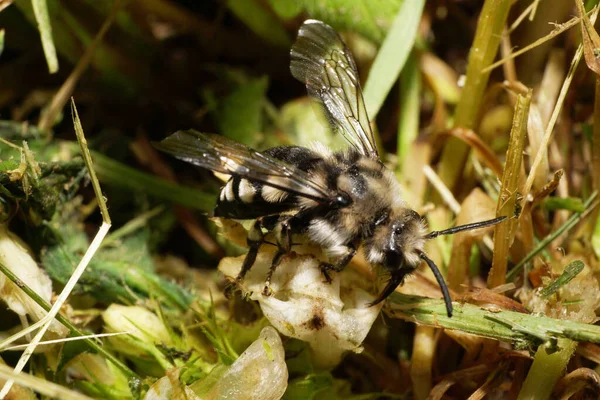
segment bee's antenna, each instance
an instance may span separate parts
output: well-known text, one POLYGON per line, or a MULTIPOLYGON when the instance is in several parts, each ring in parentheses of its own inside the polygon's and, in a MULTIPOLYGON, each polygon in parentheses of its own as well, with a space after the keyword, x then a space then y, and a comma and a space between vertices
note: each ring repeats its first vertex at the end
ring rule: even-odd
POLYGON ((448 235, 463 231, 477 229, 494 225, 501 222, 507 218, 506 216, 502 216, 490 220, 484 221, 468 224, 458 226, 440 231, 433 231, 425 235, 424 239, 432 239, 437 237, 441 235, 448 235))
MULTIPOLYGON (((420 252, 419 257, 425 261, 432 271, 441 289, 446 307, 448 317, 452 317, 453 310, 452 301, 447 285, 437 266, 432 260, 427 257, 425 253, 420 252)), ((395 290, 402 282, 407 273, 405 269, 400 268, 394 273, 392 273, 391 277, 381 294, 372 302, 368 304, 369 307, 378 304, 384 300, 395 291, 395 290)))
POLYGON ((421 259, 423 259, 428 265, 432 271, 439 285, 443 295, 448 317, 452 317, 453 310, 452 301, 447 285, 441 273, 435 263, 429 258, 428 258, 426 254, 421 252, 419 255, 421 259))

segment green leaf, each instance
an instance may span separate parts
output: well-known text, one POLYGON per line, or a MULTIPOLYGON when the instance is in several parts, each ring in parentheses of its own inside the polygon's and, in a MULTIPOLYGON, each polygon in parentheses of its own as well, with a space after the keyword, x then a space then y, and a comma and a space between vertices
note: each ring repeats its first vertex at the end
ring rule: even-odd
POLYGON ((286 361, 288 372, 291 376, 302 376, 314 373, 314 368, 311 360, 310 349, 307 343, 296 339, 291 339, 285 343, 286 361))
MULTIPOLYGON (((516 275, 521 269, 539 253, 545 249, 551 242, 565 232, 573 228, 583 217, 586 213, 575 213, 561 226, 557 229, 549 234, 538 243, 535 248, 531 251, 516 265, 510 270, 506 276, 506 281, 512 281, 516 275)), ((583 205, 585 210, 594 206, 594 202, 599 192, 594 192, 586 199, 583 205)), ((592 243, 596 244, 599 243, 598 238, 598 231, 596 230, 592 238, 592 243)), ((600 223, 595 226, 599 227, 600 223)), ((598 247, 594 246, 595 250, 598 247)))
POLYGON ((225 99, 217 111, 217 122, 221 133, 230 138, 253 147, 257 144, 257 133, 262 132, 262 114, 266 90, 268 86, 268 80, 266 76, 241 85, 225 99))
POLYGON ((150 232, 148 228, 144 228, 134 232, 124 237, 119 239, 118 245, 112 246, 103 246, 101 251, 96 259, 100 259, 104 261, 132 263, 146 271, 152 271, 154 267, 154 263, 147 244, 149 240, 150 232))
POLYGON ((581 126, 581 130, 584 136, 589 143, 593 143, 593 125, 588 123, 582 123, 581 126))
MULTIPOLYGON (((94 161, 94 167, 101 182, 122 188, 132 193, 145 193, 192 209, 196 209, 208 212, 214 208, 215 196, 210 194, 205 193, 200 190, 187 187, 166 180, 140 171, 126 165, 110 158, 98 152, 91 151, 92 157, 94 161)), ((75 151, 76 147, 70 147, 75 151)))
POLYGON ((58 62, 56 50, 52 36, 52 30, 46 0, 32 0, 33 9, 40 34, 42 45, 50 73, 54 73, 58 71, 58 62))
MULTIPOLYGON (((7 120, 0 120, 0 137, 6 140, 14 140, 16 144, 24 140, 44 138, 48 136, 46 132, 39 129, 34 125, 26 123, 7 120)), ((30 142, 30 147, 34 148, 34 144, 30 142)), ((0 143, 0 150, 2 149, 2 145, 0 143)), ((47 146, 47 141, 43 143, 47 146)))
POLYGON ((4 29, 0 29, 0 56, 2 55, 4 48, 5 35, 5 31, 4 29))
POLYGON ((570 197, 563 198, 553 197, 549 197, 544 200, 544 207, 547 209, 552 211, 557 210, 567 210, 576 212, 580 213, 585 210, 582 200, 583 199, 570 197))
MULTIPOLYGON (((60 350, 59 359, 58 365, 56 369, 57 372, 61 372, 63 369, 72 359, 81 354, 89 352, 95 353, 89 347, 89 345, 82 340, 75 340, 73 341, 69 341, 64 343, 60 350)), ((70 333, 69 338, 78 336, 71 335, 70 333)))
POLYGON ((290 101, 283 106, 279 115, 278 124, 286 133, 285 137, 290 138, 290 142, 294 144, 305 145, 315 142, 319 142, 336 151, 347 149, 348 144, 342 135, 334 134, 331 130, 330 125, 323 111, 323 108, 316 105, 315 102, 307 98, 301 98, 301 99, 290 101))
POLYGON ((286 48, 291 46, 291 41, 285 29, 279 20, 273 16, 271 12, 262 6, 256 0, 228 0, 227 5, 229 9, 257 35, 267 41, 275 45, 286 48))
MULTIPOLYGON (((109 35, 117 33, 119 38, 117 42, 105 41, 97 45, 89 67, 95 73, 95 77, 103 81, 100 85, 104 93, 119 93, 119 101, 139 95, 139 91, 153 84, 150 80, 150 66, 156 54, 147 35, 140 30, 134 35, 126 25, 131 19, 126 11, 121 10, 113 21, 113 26, 109 31, 109 35), (131 54, 135 54, 135 61, 127 62, 131 54), (129 64, 129 68, 123 68, 124 62, 129 64)), ((114 2, 96 1, 77 2, 78 7, 68 7, 59 0, 43 0, 47 6, 49 18, 52 23, 52 38, 58 45, 57 51, 61 54, 61 58, 75 65, 81 58, 85 51, 97 35, 100 21, 106 21, 113 7, 114 2), (84 10, 85 17, 80 13, 84 10), (95 20, 99 23, 89 23, 95 20)), ((30 0, 15 1, 15 6, 32 25, 37 26, 38 18, 30 0)))
POLYGON ((364 90, 364 98, 369 117, 374 120, 390 90, 396 81, 413 47, 417 33, 418 26, 425 2, 424 0, 413 0, 404 2, 397 13, 390 30, 383 43, 372 65, 364 90))
POLYGON ((324 373, 309 375, 305 377, 293 380, 289 382, 288 387, 283 397, 283 400, 312 400, 316 394, 333 386, 333 378, 330 373, 326 372, 324 373))
POLYGON ((558 351, 549 351, 553 345, 546 345, 540 346, 536 352, 532 365, 524 382, 519 393, 519 399, 547 399, 551 398, 552 392, 558 381, 562 377, 567 366, 577 346, 577 342, 565 339, 559 339, 555 347, 559 349, 558 351))
POLYGON ((497 206, 496 215, 509 218, 495 227, 494 252, 491 271, 488 276, 488 287, 494 287, 504 283, 509 255, 509 251, 517 230, 517 219, 513 218, 515 211, 520 207, 521 203, 517 196, 519 188, 521 167, 527 134, 527 124, 532 94, 532 90, 528 90, 525 94, 518 94, 516 104, 506 157, 505 165, 501 180, 501 187, 499 196, 501 200, 497 206))
MULTIPOLYGON (((19 207, 27 210, 28 219, 36 225, 45 219, 51 219, 61 202, 61 197, 65 191, 65 186, 73 183, 73 178, 79 174, 83 167, 81 160, 77 160, 53 162, 42 162, 45 157, 44 152, 30 150, 36 146, 33 139, 31 148, 20 147, 24 142, 15 140, 15 145, 9 145, 7 141, 0 142, 0 158, 4 161, 0 162, 0 184, 3 188, 2 195, 14 200, 24 200, 19 203, 19 207)), ((2 131, 0 127, 0 137, 2 137, 2 131)))
POLYGON ((74 382, 74 387, 78 390, 94 398, 101 398, 107 400, 118 400, 140 398, 132 396, 130 392, 122 390, 118 388, 113 385, 109 385, 103 384, 99 382, 90 382, 82 380, 78 380, 74 382))
POLYGON ((406 65, 401 75, 400 96, 400 120, 398 126, 398 166, 401 168, 405 159, 411 148, 412 143, 417 137, 419 133, 420 103, 420 75, 416 58, 413 54, 407 61, 406 65))
MULTIPOLYGON (((483 98, 490 74, 490 71, 484 72, 485 68, 493 62, 502 38, 502 33, 505 28, 510 8, 513 2, 509 0, 485 0, 480 14, 473 44, 470 49, 468 61, 466 78, 460 99, 455 110, 454 127, 474 129, 479 116, 483 98)), ((450 138, 445 145, 439 167, 440 177, 448 187, 454 188, 462 175, 467 157, 469 148, 466 144, 456 138, 450 138)))
MULTIPOLYGON (((309 15, 313 18, 321 19, 331 25, 337 30, 345 30, 359 33, 369 39, 380 44, 383 40, 392 23, 393 16, 397 13, 402 3, 402 0, 355 0, 351 1, 345 0, 301 0, 305 8, 309 15)), ((423 0, 410 0, 405 3, 410 4, 423 0)))
POLYGON ((269 3, 274 12, 281 18, 285 20, 290 19, 298 15, 302 10, 302 5, 300 1, 296 0, 269 0, 269 3))
MULTIPOLYGON (((141 298, 154 298, 160 301, 170 309, 187 309, 193 300, 193 296, 180 286, 157 275, 152 271, 142 269, 138 263, 149 257, 147 246, 142 246, 139 239, 134 236, 129 240, 125 240, 121 245, 122 254, 131 253, 131 259, 113 260, 118 253, 110 249, 101 249, 92 260, 76 286, 74 292, 88 294, 101 301, 123 304, 133 304, 141 298)), ((41 256, 41 261, 49 275, 60 283, 66 283, 70 277, 81 256, 88 246, 88 239, 84 232, 78 228, 75 222, 53 220, 50 227, 55 234, 58 243, 43 250, 41 256)))
POLYGON ((584 263, 580 260, 576 260, 567 265, 567 266, 562 274, 556 279, 550 283, 539 292, 540 296, 544 298, 549 297, 557 291, 563 286, 570 282, 574 278, 584 269, 584 263))
MULTIPOLYGON (((135 304, 136 298, 132 291, 123 284, 121 277, 123 269, 103 262, 91 262, 72 293, 79 294, 84 293, 89 294, 93 297, 108 302, 117 302, 121 304, 135 304), (113 272, 109 272, 112 268, 113 272), (121 273, 117 272, 121 269, 121 273)), ((61 244, 50 247, 41 253, 41 261, 49 275, 61 284, 65 284, 71 276, 80 257, 61 244)), ((79 237, 77 241, 85 238, 79 237)))

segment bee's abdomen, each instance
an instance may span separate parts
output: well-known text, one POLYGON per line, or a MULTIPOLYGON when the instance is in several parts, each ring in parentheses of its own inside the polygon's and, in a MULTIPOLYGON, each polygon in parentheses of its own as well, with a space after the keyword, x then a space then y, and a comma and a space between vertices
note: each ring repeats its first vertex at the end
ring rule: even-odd
MULTIPOLYGON (((221 190, 214 212, 214 216, 221 217, 239 219, 252 219, 267 215, 276 214, 290 209, 290 203, 294 200, 288 193, 282 192, 276 200, 270 202, 265 199, 264 186, 260 183, 237 177, 232 177, 221 190)), ((271 188, 266 188, 268 193, 271 188)), ((271 196, 269 199, 274 200, 271 196)))
MULTIPOLYGON (((295 194, 284 190, 265 185, 259 182, 234 176, 230 178, 221 190, 214 213, 215 216, 220 217, 239 219, 252 219, 268 215, 279 214, 297 208, 298 198, 295 194)), ((314 152, 306 148, 294 146, 281 146, 266 150, 265 153, 295 167, 306 171, 320 159, 314 152)))
POLYGON ((231 202, 252 203, 257 192, 260 192, 260 185, 249 181, 249 180, 237 177, 232 177, 221 190, 219 197, 219 202, 231 202))

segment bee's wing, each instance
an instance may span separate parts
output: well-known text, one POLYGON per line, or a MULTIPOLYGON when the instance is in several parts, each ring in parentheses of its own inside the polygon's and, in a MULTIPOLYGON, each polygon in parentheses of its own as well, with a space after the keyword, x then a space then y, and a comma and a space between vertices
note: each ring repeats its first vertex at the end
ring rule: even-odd
POLYGON ((253 150, 246 146, 219 135, 201 133, 195 130, 177 131, 159 143, 154 143, 155 147, 172 155, 179 159, 210 170, 259 182, 272 187, 323 203, 331 201, 334 195, 329 189, 312 181, 308 173, 268 155, 253 150))
POLYGON ((352 55, 340 37, 329 25, 317 20, 308 20, 300 27, 297 39, 291 50, 291 72, 294 77, 305 84, 309 94, 319 100, 326 112, 332 125, 336 129, 363 155, 374 158, 379 158, 373 132, 371 129, 363 98, 358 76, 358 72, 352 55))

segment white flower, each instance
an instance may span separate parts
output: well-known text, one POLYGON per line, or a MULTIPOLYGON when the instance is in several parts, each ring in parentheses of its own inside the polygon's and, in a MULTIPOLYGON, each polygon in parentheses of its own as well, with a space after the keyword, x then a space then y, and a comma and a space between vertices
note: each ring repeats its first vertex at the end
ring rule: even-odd
MULTIPOLYGON (((11 271, 26 285, 30 288, 49 304, 51 303, 52 293, 52 283, 46 272, 41 269, 32 257, 25 243, 10 231, 5 223, 0 223, 0 263, 11 271)), ((30 317, 32 321, 37 322, 48 313, 32 299, 20 288, 0 272, 0 296, 7 304, 9 308, 19 315, 30 317)), ((58 337, 64 337, 69 331, 55 319, 50 325, 49 330, 58 337)))
MULTIPOLYGON (((272 278, 271 286, 272 296, 262 295, 265 279, 275 253, 275 246, 263 245, 252 268, 241 284, 241 288, 250 299, 258 301, 263 313, 273 326, 283 334, 308 342, 311 347, 315 364, 321 367, 331 367, 339 363, 344 352, 348 350, 360 352, 362 343, 379 313, 381 305, 371 307, 367 305, 376 298, 365 289, 373 286, 371 282, 349 267, 339 274, 332 273, 332 283, 326 281, 319 267, 320 259, 325 259, 319 247, 308 244, 294 246, 291 253, 283 257, 272 278)), ((240 269, 245 256, 224 258, 218 267, 230 280, 234 280, 240 269)))
POLYGON ((116 304, 111 304, 102 314, 107 332, 129 332, 126 334, 109 338, 110 342, 122 352, 130 355, 139 356, 146 353, 148 349, 155 345, 160 344, 171 345, 172 341, 168 331, 159 317, 146 308, 138 306, 125 306, 116 304))
POLYGON ((224 399, 248 400, 258 399, 265 400, 279 400, 287 390, 288 373, 283 346, 278 333, 271 327, 265 327, 261 332, 259 338, 251 344, 229 368, 224 372, 210 392, 204 399, 226 400, 224 399))

